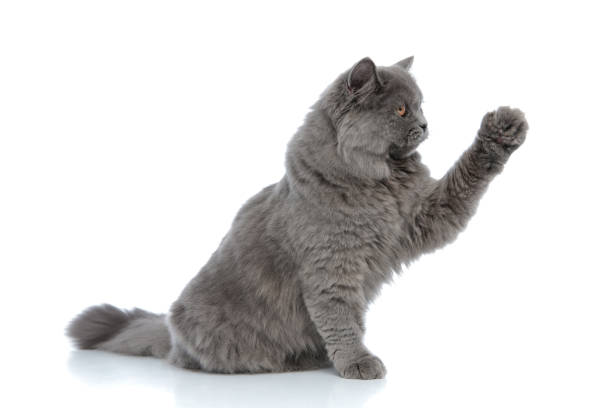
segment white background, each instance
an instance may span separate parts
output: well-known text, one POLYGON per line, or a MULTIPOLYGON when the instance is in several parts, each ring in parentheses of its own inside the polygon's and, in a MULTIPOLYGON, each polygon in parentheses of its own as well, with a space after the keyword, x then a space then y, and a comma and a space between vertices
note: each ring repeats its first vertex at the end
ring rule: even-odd
POLYGON ((1 1, 0 6, 0 296, 2 315, 2 406, 255 406, 381 407, 385 406, 548 407, 610 407, 612 403, 612 284, 610 254, 610 160, 611 30, 605 2, 469 2, 281 2, 39 1, 1 1), (435 176, 441 176, 473 139, 484 113, 506 103, 524 110, 531 126, 527 140, 483 198, 478 214, 455 243, 416 262, 385 289, 368 314, 367 345, 387 363, 387 380, 365 382, 341 380, 333 371, 249 376, 223 376, 177 370, 158 360, 72 350, 62 331, 70 319, 84 307, 102 302, 163 312, 215 249, 242 203, 259 190, 283 177, 285 146, 318 96, 335 77, 365 55, 386 66, 414 54, 413 72, 423 91, 431 135, 420 151, 435 176))

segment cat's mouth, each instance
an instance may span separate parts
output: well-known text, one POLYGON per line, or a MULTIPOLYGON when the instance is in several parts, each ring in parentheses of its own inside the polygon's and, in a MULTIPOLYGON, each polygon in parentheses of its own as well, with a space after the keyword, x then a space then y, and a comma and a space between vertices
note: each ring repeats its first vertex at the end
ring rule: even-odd
POLYGON ((429 132, 427 128, 423 129, 420 129, 411 131, 408 136, 408 140, 413 140, 419 142, 419 143, 428 138, 429 132))
POLYGON ((428 138, 429 133, 427 129, 420 131, 412 131, 407 135, 399 142, 391 144, 389 150, 389 156, 394 159, 400 159, 408 156, 413 153, 420 144, 421 143, 428 138))
POLYGON ((414 131, 409 133, 402 142, 404 142, 401 144, 409 148, 411 147, 413 148, 427 139, 429 134, 428 130, 424 130, 420 131, 414 131))

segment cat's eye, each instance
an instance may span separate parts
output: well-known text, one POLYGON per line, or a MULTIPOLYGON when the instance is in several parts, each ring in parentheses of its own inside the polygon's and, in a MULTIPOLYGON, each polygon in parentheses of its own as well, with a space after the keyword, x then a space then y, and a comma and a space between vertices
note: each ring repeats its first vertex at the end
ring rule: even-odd
POLYGON ((401 106, 396 109, 397 113, 402 117, 404 117, 406 114, 406 108, 404 104, 401 105, 401 106))

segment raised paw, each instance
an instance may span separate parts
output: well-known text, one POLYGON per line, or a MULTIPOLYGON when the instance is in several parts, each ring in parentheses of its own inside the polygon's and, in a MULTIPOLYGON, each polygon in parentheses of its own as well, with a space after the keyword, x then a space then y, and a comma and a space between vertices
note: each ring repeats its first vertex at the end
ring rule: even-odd
POLYGON ((528 124, 522 111, 508 107, 500 107, 495 111, 487 113, 484 117, 479 131, 477 136, 491 149, 499 153, 503 152, 510 153, 519 147, 524 142, 528 128, 528 124))
POLYGON ((381 379, 385 377, 386 373, 386 369, 383 363, 378 357, 371 355, 367 355, 349 363, 338 371, 343 378, 352 379, 361 379, 365 380, 376 379, 381 379))

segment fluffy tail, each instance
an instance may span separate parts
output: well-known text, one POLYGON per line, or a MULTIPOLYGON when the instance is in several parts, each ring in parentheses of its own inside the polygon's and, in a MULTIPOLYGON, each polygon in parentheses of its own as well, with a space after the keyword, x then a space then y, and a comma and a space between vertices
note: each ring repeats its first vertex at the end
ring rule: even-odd
POLYGON ((82 349, 96 349, 131 355, 152 356, 163 358, 167 355, 170 349, 170 335, 165 322, 165 315, 158 315, 139 309, 134 309, 130 311, 120 309, 108 304, 90 307, 72 320, 66 331, 67 335, 72 338, 76 346, 82 349))

